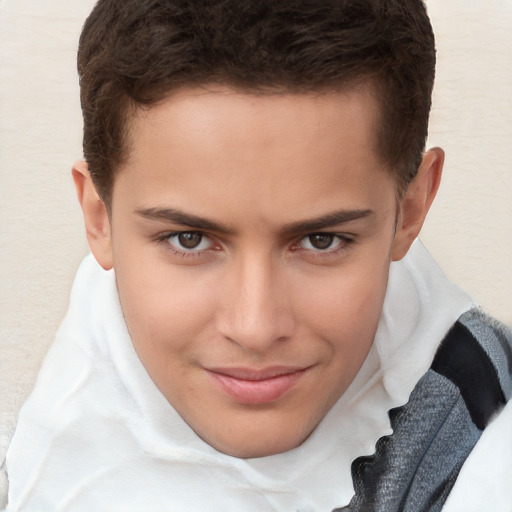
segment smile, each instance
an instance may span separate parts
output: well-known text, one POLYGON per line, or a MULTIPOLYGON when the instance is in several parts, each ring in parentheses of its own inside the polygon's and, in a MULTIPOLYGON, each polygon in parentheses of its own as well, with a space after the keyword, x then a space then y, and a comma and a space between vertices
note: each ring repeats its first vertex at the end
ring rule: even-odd
POLYGON ((296 385, 306 372, 308 368, 273 367, 261 370, 254 370, 246 368, 216 368, 207 370, 214 382, 218 385, 221 390, 238 403, 250 405, 267 404, 275 402, 281 398, 296 385))

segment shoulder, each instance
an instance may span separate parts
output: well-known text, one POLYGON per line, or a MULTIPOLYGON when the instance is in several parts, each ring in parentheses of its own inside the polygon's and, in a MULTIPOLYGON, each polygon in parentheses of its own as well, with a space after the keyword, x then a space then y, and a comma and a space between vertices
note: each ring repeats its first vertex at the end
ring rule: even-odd
POLYGON ((512 368, 512 329, 489 317, 479 310, 471 310, 460 318, 459 323, 471 338, 470 344, 477 342, 484 352, 486 357, 480 357, 481 365, 476 361, 471 363, 471 369, 475 368, 478 373, 472 377, 472 386, 468 383, 464 386, 477 396, 470 400, 480 417, 486 419, 484 432, 462 467, 458 478, 443 510, 445 512, 493 510, 495 512, 506 512, 512 509, 512 430, 512 402, 511 398, 512 368), (488 405, 478 404, 487 394, 488 405), (478 378, 486 373, 485 386, 478 378), (484 391, 489 387, 494 387, 493 391, 484 391))
MULTIPOLYGON (((389 411, 393 434, 379 439, 374 456, 355 459, 352 469, 356 494, 348 510, 355 511, 375 510, 398 511, 441 511, 457 480, 462 467, 482 438, 482 433, 503 410, 510 397, 512 384, 512 356, 510 330, 478 309, 472 309, 460 317, 453 325, 440 343, 431 367, 418 382, 406 405, 389 411)), ((512 465, 510 457, 506 465, 512 465)))
POLYGON ((448 380, 455 385, 462 398, 474 424, 481 430, 485 428, 492 417, 502 409, 512 394, 512 338, 510 330, 505 326, 476 307, 462 315, 449 331, 439 346, 431 367, 432 371, 448 380))

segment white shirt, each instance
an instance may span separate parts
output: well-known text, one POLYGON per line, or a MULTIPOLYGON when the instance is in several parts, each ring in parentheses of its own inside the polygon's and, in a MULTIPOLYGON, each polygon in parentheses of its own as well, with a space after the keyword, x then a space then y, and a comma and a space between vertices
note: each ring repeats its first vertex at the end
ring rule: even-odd
POLYGON ((350 465, 355 458, 374 453, 376 440, 392 432, 387 411, 405 404, 418 380, 429 368, 439 343, 456 319, 475 304, 467 295, 447 280, 423 246, 416 241, 404 260, 392 264, 383 312, 371 351, 355 380, 306 441, 297 448, 281 454, 249 460, 239 459, 220 453, 200 439, 181 418, 153 383, 137 356, 125 325, 116 290, 114 272, 104 272, 90 255, 86 258, 78 271, 72 293, 69 310, 43 366, 34 391, 22 410, 7 460, 10 483, 8 511, 123 511, 162 511, 257 512, 270 511, 325 512, 348 504, 354 493, 350 465))

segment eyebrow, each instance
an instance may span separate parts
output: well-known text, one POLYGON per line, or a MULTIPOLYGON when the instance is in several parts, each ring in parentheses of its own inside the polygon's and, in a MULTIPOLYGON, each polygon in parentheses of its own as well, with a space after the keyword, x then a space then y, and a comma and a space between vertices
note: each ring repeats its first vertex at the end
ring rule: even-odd
POLYGON ((322 229, 333 227, 372 216, 375 212, 370 209, 352 209, 350 210, 343 210, 332 212, 314 219, 291 223, 284 226, 283 231, 289 233, 296 233, 313 232, 322 229))
POLYGON ((215 231, 227 234, 233 234, 233 230, 221 224, 202 217, 191 214, 172 208, 148 208, 144 209, 136 209, 135 212, 139 215, 150 220, 166 221, 186 226, 199 230, 215 231))
MULTIPOLYGON (((146 208, 144 209, 136 209, 135 212, 142 217, 152 220, 172 222, 198 230, 214 231, 227 234, 233 234, 234 230, 226 226, 202 217, 191 214, 172 208, 146 208)), ((297 234, 315 231, 332 227, 362 219, 372 216, 375 212, 370 209, 352 209, 332 212, 317 218, 300 221, 287 224, 282 228, 282 232, 290 234, 297 234)))

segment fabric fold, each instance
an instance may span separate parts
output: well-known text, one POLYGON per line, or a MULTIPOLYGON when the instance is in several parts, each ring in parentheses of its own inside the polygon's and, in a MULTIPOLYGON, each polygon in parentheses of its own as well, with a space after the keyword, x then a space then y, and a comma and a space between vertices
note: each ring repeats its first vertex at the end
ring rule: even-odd
POLYGON ((305 442, 289 452, 257 459, 238 459, 218 452, 195 434, 158 390, 142 365, 132 344, 121 310, 113 271, 105 272, 89 254, 79 269, 72 292, 69 310, 43 366, 34 392, 23 408, 8 456, 8 468, 11 478, 8 510, 124 511, 143 510, 274 511, 293 510, 303 512, 331 510, 348 504, 354 493, 350 464, 356 457, 373 454, 378 438, 391 433, 388 410, 405 404, 416 383, 429 367, 439 343, 456 319, 475 304, 467 295, 448 281, 421 243, 417 240, 403 261, 392 263, 384 306, 373 346, 363 366, 348 389, 305 442))

